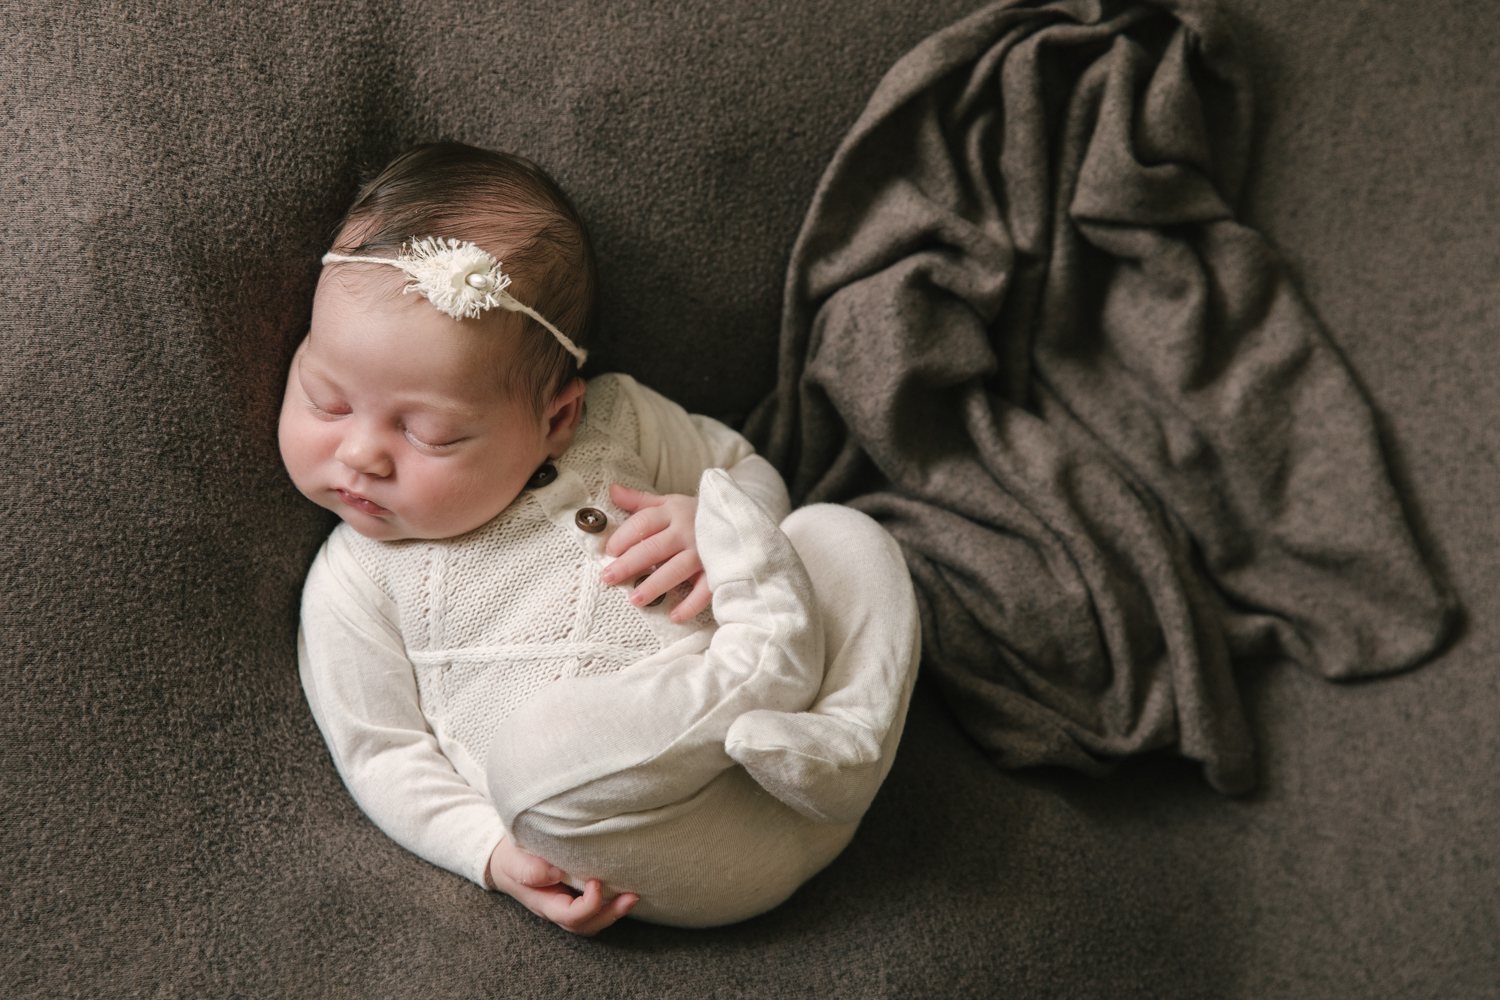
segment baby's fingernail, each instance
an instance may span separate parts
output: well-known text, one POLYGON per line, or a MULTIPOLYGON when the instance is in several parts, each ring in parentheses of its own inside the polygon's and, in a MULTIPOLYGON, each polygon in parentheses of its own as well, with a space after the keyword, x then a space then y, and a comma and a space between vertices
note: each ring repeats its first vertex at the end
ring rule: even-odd
POLYGON ((549 867, 547 877, 554 882, 560 881, 563 877, 564 873, 559 869, 555 867, 549 867))

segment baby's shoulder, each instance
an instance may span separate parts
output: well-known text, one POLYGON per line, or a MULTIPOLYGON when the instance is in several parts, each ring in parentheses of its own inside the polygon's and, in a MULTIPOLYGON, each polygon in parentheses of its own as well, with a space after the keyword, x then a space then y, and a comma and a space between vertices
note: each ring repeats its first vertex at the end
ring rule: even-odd
POLYGON ((642 418, 640 397, 644 389, 633 377, 622 373, 606 373, 588 380, 585 401, 586 421, 592 429, 622 443, 632 451, 639 451, 642 418))
POLYGON ((654 442, 669 430, 678 429, 692 418, 681 406, 625 373, 606 373, 588 381, 588 390, 585 398, 587 419, 590 425, 639 451, 646 442, 654 442))
POLYGON ((604 430, 616 432, 621 426, 638 422, 638 406, 635 396, 641 387, 632 376, 621 373, 606 373, 588 380, 585 401, 587 417, 590 423, 604 430))

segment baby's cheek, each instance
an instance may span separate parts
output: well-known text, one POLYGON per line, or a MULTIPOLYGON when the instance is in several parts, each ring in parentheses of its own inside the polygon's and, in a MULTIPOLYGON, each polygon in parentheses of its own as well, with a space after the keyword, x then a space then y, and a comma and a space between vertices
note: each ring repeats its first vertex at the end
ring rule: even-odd
POLYGON ((282 459, 293 481, 304 493, 315 485, 311 481, 325 455, 331 455, 336 446, 324 425, 308 416, 284 410, 279 426, 279 442, 282 459))
POLYGON ((496 516, 519 492, 519 485, 512 489, 486 465, 467 466, 456 463, 425 463, 408 480, 404 489, 432 526, 446 534, 456 534, 472 530, 496 516))
POLYGON ((444 533, 450 524, 456 524, 461 519, 466 495, 451 473, 429 459, 409 459, 398 468, 397 475, 402 517, 416 528, 444 533))

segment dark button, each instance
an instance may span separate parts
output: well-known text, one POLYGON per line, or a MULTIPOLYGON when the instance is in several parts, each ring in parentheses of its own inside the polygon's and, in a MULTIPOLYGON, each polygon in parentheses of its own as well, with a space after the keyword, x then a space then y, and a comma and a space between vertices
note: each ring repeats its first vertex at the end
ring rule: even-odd
POLYGON ((558 472, 555 466, 549 463, 544 463, 535 471, 526 484, 526 488, 533 489, 544 487, 556 480, 558 472))
MULTIPOLYGON (((666 595, 663 593, 647 604, 646 607, 654 607, 662 603, 666 595)), ((633 588, 638 587, 648 578, 649 574, 639 577, 634 581, 633 588)))
POLYGON ((607 516, 601 511, 594 508, 586 507, 578 510, 575 516, 575 523, 582 530, 591 534, 601 533, 607 525, 607 516))

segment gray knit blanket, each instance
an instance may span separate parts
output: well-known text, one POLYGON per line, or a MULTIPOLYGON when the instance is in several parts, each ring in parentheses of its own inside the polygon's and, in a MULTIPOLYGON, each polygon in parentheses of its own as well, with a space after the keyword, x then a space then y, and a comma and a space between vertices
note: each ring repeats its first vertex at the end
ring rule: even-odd
POLYGON ((749 421, 749 434, 787 476, 796 502, 843 501, 877 518, 902 545, 920 598, 926 662, 964 728, 1004 766, 1059 764, 1098 774, 1128 755, 1168 747, 1200 763, 1215 788, 1241 792, 1255 783, 1254 748, 1232 666, 1252 658, 1287 657, 1332 680, 1371 676, 1411 667, 1436 651, 1453 618, 1451 601, 1424 563, 1387 472, 1369 403, 1263 238, 1235 218, 1250 143, 1250 88, 1233 44, 1212 7, 1184 3, 1015 0, 992 4, 923 43, 890 70, 827 169, 791 256, 776 391, 749 421))

